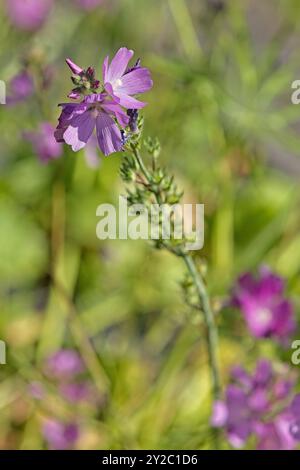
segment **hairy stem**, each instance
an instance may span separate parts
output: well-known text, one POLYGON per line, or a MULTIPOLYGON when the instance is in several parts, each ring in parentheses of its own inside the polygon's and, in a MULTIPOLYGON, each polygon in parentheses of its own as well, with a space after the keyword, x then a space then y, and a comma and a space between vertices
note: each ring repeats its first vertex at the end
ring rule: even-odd
POLYGON ((213 394, 215 401, 219 398, 221 389, 217 358, 218 338, 218 334, 210 304, 209 297, 204 283, 196 268, 193 258, 188 254, 182 252, 182 257, 193 280, 202 308, 204 314, 207 331, 207 344, 209 361, 211 373, 213 394))
MULTIPOLYGON (((202 278, 195 265, 193 258, 181 248, 174 248, 171 246, 162 243, 165 248, 177 256, 183 259, 194 284, 203 312, 207 329, 207 343, 209 363, 211 375, 212 387, 212 391, 214 400, 218 399, 220 395, 221 387, 217 357, 218 339, 218 334, 210 304, 209 296, 205 285, 202 278)), ((146 167, 140 154, 136 146, 132 145, 131 149, 140 169, 150 186, 152 183, 152 178, 150 173, 146 167)), ((161 204, 161 196, 159 192, 160 191, 154 192, 158 204, 161 204)))

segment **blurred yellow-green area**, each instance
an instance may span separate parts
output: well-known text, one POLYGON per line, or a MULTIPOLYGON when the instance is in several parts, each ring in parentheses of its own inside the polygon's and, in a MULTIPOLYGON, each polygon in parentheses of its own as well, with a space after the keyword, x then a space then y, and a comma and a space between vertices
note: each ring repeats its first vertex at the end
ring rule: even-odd
MULTIPOLYGON (((296 0, 105 0, 91 11, 80 9, 74 0, 56 0, 44 26, 33 32, 18 29, 8 17, 2 0, 0 15, 0 77, 6 84, 26 66, 34 73, 36 93, 27 100, 12 106, 0 104, 0 339, 6 343, 6 365, 0 365, 0 449, 48 449, 43 430, 46 421, 77 422, 81 432, 74 446, 78 449, 212 449, 214 445, 210 421, 211 404, 210 379, 205 340, 206 332, 202 317, 185 304, 180 285, 185 272, 182 261, 163 251, 156 251, 145 241, 119 240, 100 241, 96 236, 96 207, 102 203, 116 203, 125 190, 118 174, 123 152, 102 159, 99 151, 100 166, 95 169, 87 165, 84 150, 74 154, 67 146, 63 157, 43 165, 23 133, 36 130, 41 122, 49 121, 55 126, 60 112, 56 104, 66 101, 70 87, 70 72, 65 63, 66 56, 84 67, 93 65, 100 76, 102 60, 124 46, 133 49, 151 71, 155 87, 144 98, 149 104, 143 111, 145 122, 144 136, 158 137, 162 147, 161 160, 184 190, 186 201, 205 203, 205 246, 194 255, 202 264, 216 316, 220 338, 219 358, 223 384, 228 383, 229 369, 236 363, 251 367, 261 355, 290 364, 290 350, 281 349, 271 342, 256 340, 249 334, 240 313, 222 308, 238 275, 266 264, 286 279, 288 294, 299 314, 300 277, 300 191, 300 107, 291 103, 292 82, 300 78, 300 3, 296 0), (59 384, 45 375, 45 360, 60 349, 77 349, 89 366, 85 378, 97 388, 96 406, 64 399, 59 384), (36 70, 51 65, 52 81, 44 90, 36 70), (43 387, 42 397, 31 391, 34 384, 43 387), (91 340, 96 356, 91 353, 86 337, 91 340)), ((224 437, 220 446, 226 450, 230 446, 224 437)))

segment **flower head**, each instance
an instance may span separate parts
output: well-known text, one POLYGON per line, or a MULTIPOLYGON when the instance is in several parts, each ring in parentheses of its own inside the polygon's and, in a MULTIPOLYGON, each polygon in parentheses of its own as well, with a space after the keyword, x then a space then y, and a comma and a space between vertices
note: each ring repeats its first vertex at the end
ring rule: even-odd
POLYGON ((54 135, 54 128, 49 122, 44 122, 40 124, 38 131, 34 132, 24 132, 24 138, 32 143, 33 147, 39 158, 42 163, 48 163, 50 160, 59 158, 62 154, 62 145, 55 140, 54 135))
POLYGON ((95 79, 95 69, 92 67, 88 67, 87 69, 83 69, 77 65, 68 58, 66 62, 73 74, 71 78, 73 83, 75 87, 68 96, 72 99, 78 99, 83 94, 87 91, 92 90, 97 90, 100 84, 99 80, 95 79))
POLYGON ((34 84, 33 79, 29 73, 25 69, 23 71, 14 76, 11 80, 10 85, 11 94, 7 99, 7 104, 12 105, 19 103, 24 101, 32 95, 34 91, 34 84))
POLYGON ((58 351, 51 356, 47 359, 46 370, 47 374, 53 377, 66 379, 74 376, 83 372, 84 366, 80 357, 76 351, 69 349, 63 349, 58 351))
POLYGON ((122 150, 130 135, 137 132, 137 122, 138 116, 137 109, 146 105, 132 96, 147 91, 153 86, 148 69, 140 67, 139 59, 132 68, 128 69, 128 64, 134 52, 123 47, 117 53, 109 66, 108 56, 103 63, 103 71, 104 85, 100 84, 95 75, 95 70, 92 66, 84 69, 68 58, 66 61, 73 74, 71 78, 75 87, 68 96, 77 100, 81 98, 81 102, 61 104, 62 109, 55 135, 57 142, 64 142, 72 146, 73 151, 77 151, 86 146, 88 142, 94 140, 94 130, 96 130, 98 144, 103 154, 107 155, 122 150), (128 132, 124 130, 129 125, 128 132))
POLYGON ((6 9, 9 17, 14 26, 21 29, 30 31, 35 30, 39 28, 43 25, 47 18, 49 14, 53 4, 53 0, 6 0, 6 9))
POLYGON ((300 441, 300 400, 296 397, 290 406, 285 405, 290 396, 294 383, 288 375, 277 376, 268 360, 260 360, 252 376, 241 367, 237 367, 232 370, 232 376, 233 382, 227 388, 224 401, 215 401, 212 422, 213 427, 221 427, 225 428, 229 442, 235 447, 242 447, 251 435, 255 435, 257 439, 257 449, 293 449, 300 441), (293 418, 292 408, 298 410, 298 414, 294 412, 293 418))
POLYGON ((120 129, 116 123, 115 118, 121 127, 125 127, 127 125, 129 118, 119 105, 113 101, 107 98, 105 94, 88 95, 81 103, 69 103, 61 105, 63 109, 59 120, 59 124, 55 133, 57 141, 66 143, 72 146, 73 151, 77 151, 83 148, 91 137, 95 128, 99 146, 104 155, 108 155, 114 152, 122 150, 122 139, 120 129))
POLYGON ((103 79, 105 88, 108 93, 122 106, 129 109, 138 109, 143 108, 146 104, 134 98, 134 95, 140 94, 148 91, 152 88, 153 83, 148 69, 140 66, 139 60, 134 67, 128 70, 128 64, 133 56, 134 52, 122 46, 118 51, 109 65, 109 57, 107 56, 103 64, 103 79))
POLYGON ((274 337, 283 342, 288 338, 295 329, 295 325, 293 309, 291 302, 284 298, 284 284, 283 279, 272 273, 267 267, 262 267, 257 278, 253 277, 249 272, 240 277, 233 291, 232 304, 241 309, 251 333, 256 337, 274 337))
POLYGON ((48 447, 52 450, 66 450, 73 449, 79 437, 79 426, 75 423, 64 423, 54 419, 48 419, 43 426, 43 433, 44 437, 48 444, 48 447))

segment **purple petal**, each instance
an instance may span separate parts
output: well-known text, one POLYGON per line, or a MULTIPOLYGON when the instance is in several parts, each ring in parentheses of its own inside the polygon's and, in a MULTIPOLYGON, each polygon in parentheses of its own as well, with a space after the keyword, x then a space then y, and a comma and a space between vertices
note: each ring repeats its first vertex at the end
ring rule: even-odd
POLYGON ((260 425, 257 429, 257 434, 259 438, 258 441, 257 449, 260 450, 278 450, 281 448, 281 444, 280 437, 277 432, 276 427, 273 423, 269 423, 265 424, 260 423, 260 425))
POLYGON ((84 366, 80 357, 76 351, 69 349, 63 349, 58 351, 49 357, 47 361, 46 367, 46 371, 49 376, 58 378, 62 378, 71 377, 80 373, 84 370, 84 366))
POLYGON ((76 2, 80 8, 81 7, 84 10, 89 11, 95 8, 100 5, 103 1, 104 0, 76 0, 76 2))
POLYGON ((258 281, 258 285, 257 294, 261 299, 265 300, 268 298, 273 298, 277 296, 282 296, 284 289, 284 283, 283 279, 270 271, 267 267, 264 266, 260 268, 260 280, 258 281))
POLYGON ((228 410, 226 405, 224 401, 216 400, 213 406, 213 413, 211 419, 211 423, 213 427, 222 427, 226 424, 228 416, 228 410))
POLYGON ((118 92, 115 92, 115 95, 120 99, 119 104, 124 107, 128 109, 141 109, 145 107, 147 103, 143 102, 140 101, 126 94, 118 92))
POLYGON ((255 385, 264 386, 268 384, 272 378, 273 376, 273 372, 271 362, 265 359, 261 359, 257 364, 256 369, 254 376, 254 381, 255 385))
MULTIPOLYGON (((276 399, 281 400, 286 399, 289 395, 292 390, 294 383, 290 380, 279 379, 274 386, 274 394, 276 398, 276 399)), ((299 417, 300 415, 300 408, 299 410, 299 417)))
POLYGON ((108 69, 106 76, 106 80, 111 83, 115 81, 116 80, 120 79, 125 72, 128 64, 131 59, 133 56, 134 52, 131 50, 129 50, 125 47, 119 49, 112 61, 108 69))
POLYGON ((60 393, 61 391, 62 396, 71 402, 74 403, 87 400, 91 397, 91 392, 92 392, 91 388, 89 384, 85 382, 80 382, 78 383, 63 383, 60 388, 60 393))
POLYGON ((129 117, 117 103, 112 102, 108 103, 103 104, 102 107, 104 110, 115 115, 119 123, 122 127, 126 127, 128 125, 129 121, 129 117))
POLYGON ((68 127, 63 136, 66 143, 72 146, 73 151, 77 151, 81 149, 85 146, 89 139, 95 127, 96 118, 91 111, 87 111, 72 119, 68 127))
POLYGON ((150 90, 153 86, 153 82, 151 78, 149 70, 146 68, 139 68, 124 75, 121 80, 122 84, 117 87, 117 91, 126 94, 133 95, 146 92, 150 90))
POLYGON ((107 156, 122 149, 122 140, 120 131, 114 121, 110 116, 105 113, 100 113, 98 117, 97 116, 96 126, 98 142, 101 150, 105 156, 107 156))
POLYGON ((72 448, 76 442, 79 436, 79 429, 77 424, 73 423, 65 424, 56 420, 52 419, 48 419, 45 423, 43 427, 43 434, 50 448, 56 450, 64 450, 72 448))
POLYGON ((295 417, 300 419, 300 394, 297 394, 294 398, 290 407, 291 412, 294 416, 295 417))
POLYGON ((295 440, 300 441, 300 420, 297 420, 290 424, 290 428, 289 428, 291 436, 295 439, 295 440))
POLYGON ((289 336, 296 328, 296 324, 293 317, 294 313, 292 304, 287 300, 283 300, 273 309, 274 315, 274 334, 280 338, 284 339, 289 336))
POLYGON ((120 101, 120 99, 118 97, 115 93, 114 89, 110 83, 108 82, 106 83, 105 84, 105 89, 109 95, 113 98, 116 103, 119 103, 120 101))
POLYGON ((67 96, 72 99, 79 99, 81 95, 80 94, 80 93, 74 90, 72 90, 67 96))
POLYGON ((7 12, 10 19, 14 26, 21 29, 30 31, 35 30, 41 27, 45 22, 48 16, 53 5, 53 0, 6 0, 6 6, 7 12))
POLYGON ((249 422, 248 421, 244 421, 240 423, 239 424, 239 425, 234 427, 233 429, 228 432, 228 439, 232 446, 236 448, 241 448, 245 443, 249 436, 251 432, 251 427, 249 422))
POLYGON ((269 407, 269 403, 267 391, 265 389, 259 388, 261 389, 254 390, 250 396, 249 399, 248 404, 252 411, 261 413, 263 412, 267 412, 269 407))
POLYGON ((71 70, 74 74, 79 75, 83 72, 83 69, 77 65, 73 62, 72 63, 71 59, 67 58, 66 61, 67 64, 71 70))
POLYGON ((55 129, 49 122, 44 122, 40 124, 38 131, 34 132, 24 132, 24 138, 29 141, 30 141, 37 155, 42 163, 46 163, 50 160, 59 158, 62 153, 62 147, 55 138, 55 129))
POLYGON ((87 165, 91 168, 98 168, 100 164, 101 161, 99 157, 98 146, 97 138, 93 133, 87 144, 85 148, 85 158, 87 165))
POLYGON ((239 382, 239 384, 248 389, 250 388, 252 384, 252 380, 251 376, 247 373, 243 367, 239 366, 236 366, 232 369, 231 374, 233 378, 234 379, 239 382))
POLYGON ((274 421, 277 433, 280 438, 280 446, 277 450, 293 450, 297 442, 291 432, 291 425, 295 424, 293 418, 290 414, 285 412, 278 416, 274 421))
POLYGON ((102 68, 103 80, 104 83, 108 82, 107 81, 107 75, 109 64, 109 56, 107 56, 104 60, 102 68))
POLYGON ((245 294, 243 298, 242 305, 242 310, 249 329, 255 337, 266 337, 272 332, 274 323, 274 318, 273 313, 271 309, 257 303, 256 299, 245 294))

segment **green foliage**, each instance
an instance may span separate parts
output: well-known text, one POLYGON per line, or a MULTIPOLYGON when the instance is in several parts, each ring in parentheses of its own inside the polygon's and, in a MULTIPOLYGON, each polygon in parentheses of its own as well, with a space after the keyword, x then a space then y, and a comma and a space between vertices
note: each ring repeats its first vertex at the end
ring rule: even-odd
MULTIPOLYGON (((0 4, 0 78, 7 82, 29 62, 36 77, 37 96, 15 107, 0 106, 0 215, 0 338, 8 344, 8 364, 0 367, 0 448, 45 448, 40 428, 45 416, 61 418, 78 416, 83 427, 79 448, 203 449, 214 448, 213 435, 208 425, 211 401, 208 360, 205 344, 205 325, 199 311, 191 315, 191 308, 200 308, 189 276, 183 282, 181 261, 163 251, 153 252, 147 243, 121 240, 99 241, 95 234, 97 205, 116 201, 125 190, 118 173, 129 187, 127 195, 131 203, 150 201, 154 193, 170 204, 180 201, 205 203, 205 247, 196 257, 199 271, 204 275, 221 335, 220 353, 223 383, 227 383, 229 367, 238 362, 249 366, 261 355, 289 362, 289 351, 282 353, 273 343, 255 341, 246 334, 246 327, 238 313, 222 308, 237 275, 265 263, 287 278, 288 294, 294 301, 298 318, 300 305, 299 124, 300 107, 291 104, 291 82, 299 78, 299 2, 295 0, 244 1, 228 0, 221 10, 213 9, 207 0, 108 0, 92 13, 83 13, 67 0, 56 2, 55 11, 43 29, 33 34, 21 32, 12 28, 0 4), (102 160, 97 171, 86 166, 84 152, 74 154, 66 148, 64 157, 45 166, 41 165, 29 144, 23 140, 23 131, 36 129, 41 121, 49 120, 55 124, 59 113, 57 103, 64 102, 69 91, 69 72, 64 63, 65 56, 84 66, 94 65, 99 76, 102 59, 123 45, 132 48, 153 74, 154 87, 147 97, 148 105, 143 112, 146 134, 160 139, 139 139, 144 120, 139 120, 139 132, 131 135, 127 145, 144 152, 150 167, 150 188, 129 150, 102 160), (59 390, 43 376, 43 363, 50 353, 63 347, 77 347, 67 298, 75 306, 77 319, 93 343, 111 388, 102 395, 104 405, 97 413, 90 407, 74 407, 59 399, 59 390), (43 381, 49 395, 48 406, 29 395, 28 384, 33 381, 43 381), (55 68, 52 86, 43 91, 37 76, 49 62, 55 68), (54 273, 66 295, 51 282, 54 273), (165 167, 170 169, 183 193, 177 187, 165 167)), ((226 439, 221 438, 221 448, 229 448, 226 439)))

